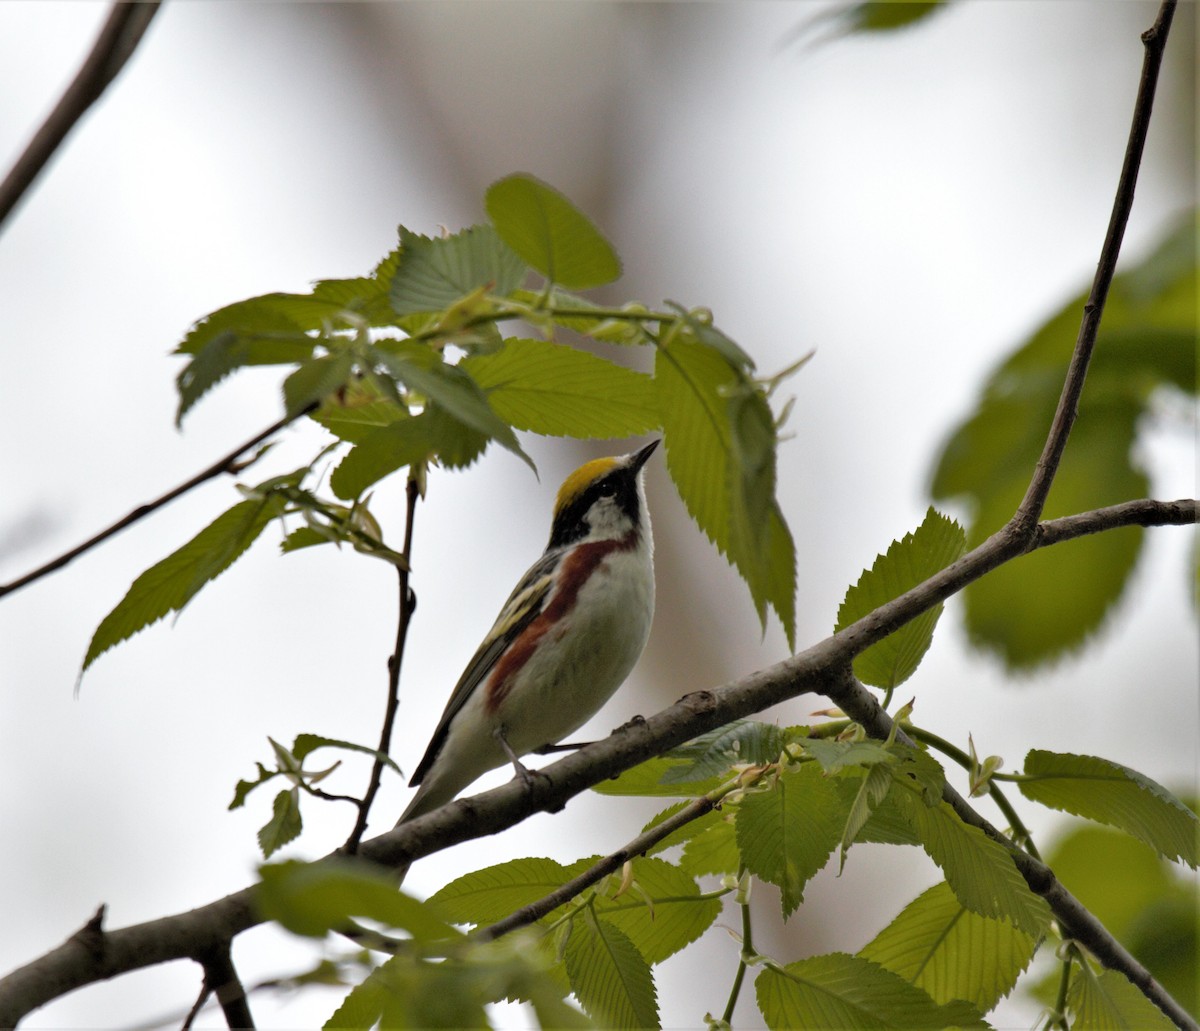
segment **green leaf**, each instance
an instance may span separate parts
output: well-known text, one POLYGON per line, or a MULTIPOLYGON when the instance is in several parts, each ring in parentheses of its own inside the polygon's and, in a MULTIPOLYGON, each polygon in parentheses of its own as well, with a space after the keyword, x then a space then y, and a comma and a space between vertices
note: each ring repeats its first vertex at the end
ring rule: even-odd
MULTIPOLYGON (((885 555, 878 556, 873 564, 848 591, 839 609, 835 632, 841 630, 934 575, 957 560, 965 552, 965 534, 957 523, 930 508, 917 530, 892 543, 885 555)), ((934 630, 944 607, 940 602, 854 658, 854 673, 863 683, 891 690, 906 681, 915 671, 931 644, 934 630)))
POLYGON ((714 818, 685 844, 680 862, 681 868, 694 876, 713 874, 720 875, 737 873, 741 866, 741 852, 737 843, 735 819, 732 813, 716 812, 710 815, 714 818))
POLYGON ((225 512, 187 543, 139 576, 119 603, 101 622, 91 640, 82 666, 81 673, 103 652, 174 611, 181 611, 204 586, 222 573, 248 549, 271 520, 282 514, 285 503, 277 494, 241 502, 225 512))
MULTIPOLYGON (((1148 495, 1148 479, 1138 459, 1138 438, 1159 388, 1196 392, 1195 301, 1197 287, 1195 222, 1191 217, 1145 263, 1114 278, 1075 425, 1043 514, 1048 519, 1148 495)), ((1079 326, 1085 298, 1082 294, 1064 306, 990 376, 975 409, 954 432, 938 459, 931 489, 934 498, 965 497, 974 507, 967 546, 976 546, 1013 515, 1027 487, 1049 428, 1079 326)), ((1076 650, 1101 626, 1123 592, 1141 549, 1143 531, 1133 526, 1044 548, 1001 567, 965 589, 965 615, 972 642, 999 655, 1013 669, 1029 669, 1076 650)))
POLYGON ((698 737, 667 753, 667 758, 686 760, 666 770, 661 777, 662 785, 707 780, 713 777, 728 777, 735 765, 764 765, 778 761, 788 742, 788 734, 778 726, 757 721, 739 719, 698 737))
POLYGON ((302 830, 302 822, 299 803, 298 790, 294 788, 279 792, 274 800, 272 818, 259 831, 257 837, 264 858, 268 858, 281 847, 299 836, 302 830))
POLYGON ((1175 1027, 1174 1023, 1121 974, 1113 971, 1104 971, 1096 974, 1086 967, 1082 970, 1076 968, 1068 993, 1068 1007, 1076 1016, 1071 1025, 1073 1031, 1153 1031, 1160 1028, 1167 1031, 1175 1027))
POLYGON ((1121 831, 1090 824, 1074 823, 1074 828, 1047 853, 1046 862, 1072 894, 1139 960, 1171 995, 1194 1013, 1200 1003, 1198 980, 1200 973, 1200 929, 1195 916, 1200 910, 1200 890, 1194 878, 1160 856, 1148 846, 1121 831))
POLYGON ((901 754, 882 741, 868 740, 842 742, 814 737, 803 741, 804 750, 813 756, 827 774, 855 766, 869 767, 881 763, 895 762, 901 754))
POLYGON ((287 534, 281 544, 281 552, 288 553, 315 546, 332 543, 333 539, 330 535, 321 532, 310 526, 301 526, 287 534))
POLYGON ((964 908, 947 883, 941 882, 919 895, 857 955, 880 964, 919 988, 941 1005, 959 999, 971 1002, 980 1013, 987 1013, 1010 991, 1031 960, 1039 940, 1006 922, 988 919, 964 908))
POLYGON ((387 369, 390 374, 432 402, 447 415, 464 426, 496 441, 522 459, 536 472, 532 462, 521 448, 511 427, 495 413, 482 389, 463 368, 430 358, 430 349, 421 345, 407 345, 403 342, 394 342, 374 349, 373 354, 387 369))
POLYGON ((525 265, 488 225, 476 225, 445 238, 431 239, 400 228, 401 253, 390 287, 390 300, 394 311, 400 315, 443 311, 470 294, 481 291, 498 296, 506 296, 519 286, 525 274, 525 265))
POLYGON ((655 1028, 659 1026, 657 998, 649 965, 625 933, 607 920, 578 918, 572 924, 564 956, 565 963, 573 992, 587 1013, 602 1026, 616 1028, 655 1028))
POLYGON ((633 884, 616 899, 597 894, 593 903, 596 914, 624 932, 649 964, 658 964, 699 938, 719 916, 722 906, 721 899, 703 898, 693 877, 676 866, 661 859, 640 857, 632 861, 633 884))
POLYGON ((547 184, 527 174, 518 173, 494 182, 485 193, 485 205, 488 215, 500 236, 528 264, 550 281, 571 289, 582 289, 604 285, 618 278, 621 272, 620 262, 611 245, 594 225, 563 195, 547 184))
POLYGON ((407 408, 384 396, 378 386, 366 379, 351 381, 345 390, 332 397, 328 397, 319 409, 310 417, 341 439, 354 444, 360 443, 374 430, 410 416, 407 408))
POLYGON ((765 625, 767 605, 776 610, 790 645, 794 647, 795 544, 775 501, 763 510, 764 495, 749 485, 760 484, 762 452, 757 444, 749 452, 744 442, 735 443, 732 423, 741 405, 751 404, 745 397, 750 382, 716 349, 703 343, 685 331, 668 334, 657 352, 655 371, 668 469, 688 512, 718 549, 733 563, 748 586, 761 622, 765 625))
POLYGON ((575 875, 569 869, 550 859, 530 857, 509 861, 465 874, 452 881, 430 897, 429 903, 448 920, 461 924, 485 925, 497 922, 519 909, 541 899, 563 885, 575 875))
POLYGON ((413 418, 400 418, 368 433, 345 457, 334 470, 330 478, 330 486, 337 497, 348 500, 359 497, 367 488, 398 469, 424 462, 435 456, 450 468, 469 465, 486 448, 487 438, 436 408, 432 408, 413 418))
POLYGON ((959 901, 968 909, 981 916, 1009 921, 1017 928, 1033 936, 1040 936, 1049 922, 1050 912, 1044 900, 1030 890, 1007 851, 977 828, 965 824, 945 801, 929 807, 914 791, 901 787, 898 781, 891 797, 929 855, 941 869, 959 901))
POLYGON ((894 779, 893 772, 885 763, 879 763, 868 768, 865 776, 860 779, 860 783, 846 818, 839 845, 840 861, 839 874, 844 867, 849 848, 864 832, 873 815, 889 794, 894 779))
POLYGON ((652 378, 573 348, 543 340, 509 338, 498 352, 464 359, 460 365, 484 391, 493 410, 501 419, 519 429, 546 435, 588 438, 612 438, 638 435, 658 427, 657 395, 652 378))
POLYGON ((896 974, 860 957, 833 952, 781 966, 771 964, 757 976, 755 986, 757 1001, 769 1028, 789 1030, 801 1028, 841 1029, 845 1031, 876 1031, 880 1029, 919 1029, 985 1026, 977 1013, 968 1003, 957 1001, 939 1006, 928 995, 896 974))
POLYGON ((432 908, 398 890, 390 872, 370 870, 361 862, 325 860, 319 863, 288 862, 265 865, 260 870, 261 881, 255 900, 264 916, 277 921, 293 933, 313 937, 322 937, 329 931, 344 927, 352 919, 370 919, 388 927, 405 930, 421 943, 461 938, 460 934, 437 916, 432 908))
POLYGON ((884 32, 909 27, 927 18, 944 7, 948 0, 876 0, 864 0, 833 12, 845 23, 845 32, 884 32))
POLYGON ((298 415, 311 405, 316 404, 346 385, 354 371, 354 361, 352 353, 343 349, 333 353, 306 361, 285 379, 283 387, 286 414, 290 416, 298 415))
MULTIPOLYGON (((850 843, 876 843, 894 845, 920 845, 918 838, 902 815, 889 792, 888 796, 872 808, 866 822, 854 833, 850 843)), ((856 807, 863 805, 861 798, 864 791, 871 790, 864 785, 867 776, 838 776, 832 780, 842 798, 842 806, 847 815, 847 821, 843 832, 844 838, 851 829, 851 821, 857 818, 856 807)), ((877 766, 869 769, 887 769, 887 767, 877 766)))
POLYGON ((823 867, 840 840, 843 822, 840 795, 815 766, 810 764, 794 770, 784 770, 775 781, 772 789, 747 794, 739 806, 736 821, 737 843, 747 870, 780 888, 783 915, 789 918, 803 900, 803 889, 808 880, 823 867))
POLYGON ((260 763, 256 763, 259 777, 253 781, 239 780, 235 788, 234 796, 228 808, 231 811, 243 806, 247 797, 252 790, 281 774, 281 770, 268 770, 260 763))
POLYGON ((668 780, 676 770, 690 769, 691 763, 661 757, 646 761, 622 773, 616 777, 592 786, 592 790, 600 795, 692 798, 704 795, 720 786, 722 778, 715 776, 703 781, 682 781, 668 780))
MULTIPOLYGON (((609 317, 606 313, 607 309, 579 295, 554 287, 549 292, 518 289, 511 295, 513 299, 534 309, 556 325, 599 341, 623 345, 651 344, 651 339, 643 328, 641 320, 609 317)), ((620 311, 646 316, 646 322, 655 322, 644 305, 637 302, 629 302, 622 306, 620 311)))
POLYGON ((1124 830, 1149 845, 1166 858, 1181 861, 1195 869, 1199 860, 1200 822, 1192 811, 1162 786, 1134 770, 1098 757, 1050 752, 1034 748, 1026 756, 1023 779, 1018 782, 1022 793, 1033 801, 1124 830))
POLYGON ((321 748, 330 747, 365 754, 382 760, 384 764, 396 772, 401 773, 400 768, 390 756, 374 748, 352 742, 309 733, 301 733, 295 737, 292 749, 293 757, 302 762, 308 755, 321 748))

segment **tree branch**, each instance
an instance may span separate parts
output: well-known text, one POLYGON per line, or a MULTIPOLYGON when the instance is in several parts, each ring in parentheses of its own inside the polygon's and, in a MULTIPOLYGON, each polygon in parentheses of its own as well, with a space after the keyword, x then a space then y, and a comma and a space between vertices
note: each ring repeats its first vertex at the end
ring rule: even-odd
POLYGON ((409 584, 412 545, 416 505, 421 493, 417 478, 410 477, 407 484, 405 533, 402 554, 405 563, 397 566, 399 581, 399 611, 397 633, 394 650, 388 661, 388 694, 380 739, 367 790, 358 806, 358 814, 355 825, 343 848, 350 855, 357 851, 367 825, 370 808, 379 789, 385 764, 384 757, 389 753, 394 725, 399 707, 399 681, 407 636, 416 605, 416 597, 409 584))
POLYGON ((102 94, 131 56, 159 8, 158 0, 134 3, 120 2, 115 4, 92 49, 76 76, 42 126, 35 134, 0 186, 0 228, 22 199, 62 142, 88 109, 102 94))
POLYGON ((1142 35, 1145 52, 1131 126, 1109 223, 1072 357, 1049 433, 1026 494, 1013 520, 1020 530, 1031 533, 1039 519, 1066 446, 1076 416, 1081 395, 1132 206, 1165 47, 1177 0, 1163 0, 1153 27, 1142 35))
POLYGON ((1198 500, 1184 499, 1168 502, 1145 499, 1139 499, 1072 516, 1045 521, 1038 525, 1030 551, 1089 534, 1125 526, 1187 525, 1196 523, 1198 500))
MULTIPOLYGON (((603 740, 591 744, 544 768, 528 786, 519 780, 452 803, 361 843, 358 853, 371 862, 395 868, 462 842, 501 832, 539 811, 554 812, 585 790, 697 736, 803 694, 829 695, 856 721, 885 737, 891 721, 866 689, 845 688, 845 671, 856 653, 1001 563, 995 536, 944 571, 842 631, 785 660, 716 689, 689 694, 674 705, 643 720, 628 723, 603 740)), ((253 907, 253 886, 196 909, 119 930, 91 934, 103 944, 83 945, 76 937, 0 980, 0 1028, 14 1023, 27 1013, 76 988, 126 972, 178 959, 195 959, 264 920, 253 907)), ((1091 929, 1083 915, 1087 912, 1052 879, 1044 881, 1041 866, 1028 868, 1055 914, 1068 926, 1091 934, 1096 956, 1137 982, 1139 967, 1098 923, 1091 929)), ((953 793, 946 800, 970 815, 973 826, 991 826, 953 793)), ((1195 506, 1185 510, 1186 522, 1196 522, 1195 506)), ((1067 518, 1088 521, 1095 512, 1067 518)), ((326 858, 345 857, 340 850, 326 858)))
POLYGON ((203 483, 223 473, 237 474, 256 459, 239 463, 239 457, 316 406, 311 406, 302 412, 286 416, 241 445, 198 474, 154 500, 139 506, 112 525, 65 553, 9 583, 0 585, 0 598, 21 588, 65 566, 79 556, 203 483))

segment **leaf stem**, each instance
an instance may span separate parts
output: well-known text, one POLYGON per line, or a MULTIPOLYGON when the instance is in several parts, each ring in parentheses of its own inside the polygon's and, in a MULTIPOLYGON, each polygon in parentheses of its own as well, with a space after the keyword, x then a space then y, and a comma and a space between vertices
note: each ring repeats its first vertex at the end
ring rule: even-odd
MULTIPOLYGON (((740 904, 742 929, 742 939, 738 966, 722 1018, 725 1024, 732 1026, 733 1013, 743 984, 748 965, 746 957, 754 955, 752 936, 752 917, 750 909, 749 898, 745 898, 740 904)), ((739 883, 745 875, 745 867, 739 869, 739 883)))
MULTIPOLYGON (((1029 831, 1010 802, 998 786, 989 781, 989 794, 1008 821, 1014 836, 1027 853, 1040 861, 1041 857, 1029 831)), ((969 772, 973 770, 973 763, 969 755, 947 740, 931 732, 910 724, 905 729, 913 738, 926 744, 942 753, 969 772)))

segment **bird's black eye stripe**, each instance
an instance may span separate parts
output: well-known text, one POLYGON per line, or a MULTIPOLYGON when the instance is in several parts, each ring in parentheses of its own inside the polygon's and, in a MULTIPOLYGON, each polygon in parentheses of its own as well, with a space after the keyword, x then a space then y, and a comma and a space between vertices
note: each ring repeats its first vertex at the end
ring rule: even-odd
POLYGON ((618 469, 593 483, 557 516, 552 529, 550 547, 560 547, 585 537, 588 532, 587 513, 595 502, 602 498, 613 498, 634 524, 638 521, 639 503, 637 492, 636 476, 632 476, 627 469, 618 469))

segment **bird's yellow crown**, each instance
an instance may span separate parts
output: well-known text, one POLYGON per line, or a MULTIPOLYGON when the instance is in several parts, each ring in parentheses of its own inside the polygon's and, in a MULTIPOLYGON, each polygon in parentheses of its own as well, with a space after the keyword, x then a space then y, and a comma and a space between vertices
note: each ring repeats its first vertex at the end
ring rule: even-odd
POLYGON ((579 467, 565 479, 558 491, 554 510, 556 514, 561 511, 573 501, 593 482, 619 465, 620 460, 615 457, 605 457, 590 461, 579 467))

